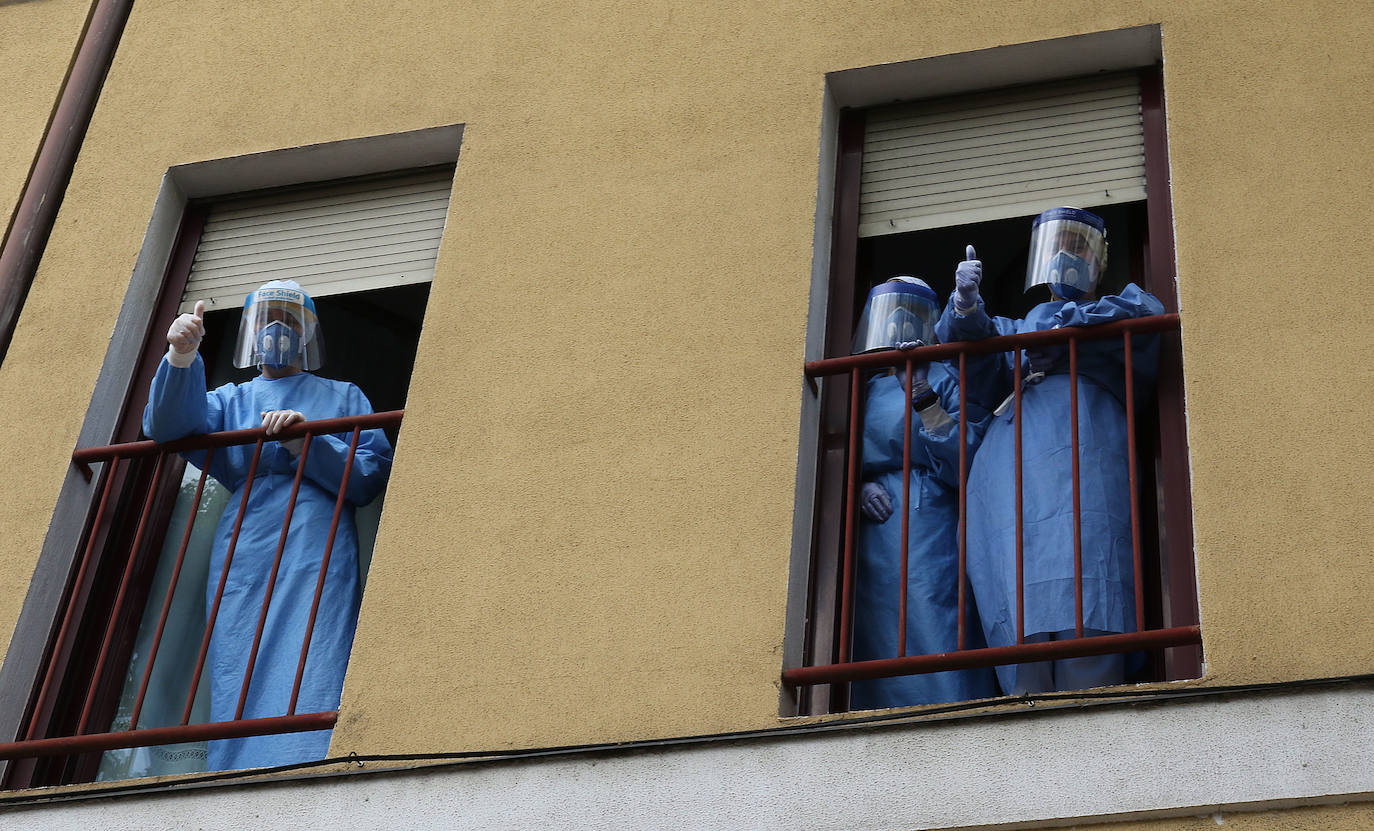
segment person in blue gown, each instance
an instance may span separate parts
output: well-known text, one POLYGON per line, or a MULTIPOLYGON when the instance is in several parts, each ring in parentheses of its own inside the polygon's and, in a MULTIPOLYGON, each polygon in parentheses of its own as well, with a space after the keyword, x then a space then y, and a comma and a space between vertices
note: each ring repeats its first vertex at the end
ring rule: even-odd
MULTIPOLYGON (((1130 491, 1125 406, 1124 348, 1120 337, 1078 342, 1078 424, 1084 636, 1135 631, 1134 580, 1130 491)), ((1023 495, 1024 632, 1027 643, 1068 639, 1076 636, 1070 387, 1067 346, 1027 350, 1021 412, 1023 495)), ((981 268, 970 245, 967 260, 956 273, 956 288, 937 326, 938 337, 946 341, 969 341, 994 336, 1091 325, 1164 313, 1162 303, 1132 282, 1117 295, 1096 297, 1097 281, 1106 264, 1105 223, 1096 215, 1070 207, 1045 211, 1034 221, 1026 290, 1048 285, 1051 299, 1036 306, 1021 320, 988 316, 978 290, 981 268)), ((1017 643, 1017 591, 1015 566, 1014 409, 1008 397, 997 409, 974 458, 968 485, 968 570, 989 646, 1007 646, 1017 643)), ((1124 683, 1127 659, 1121 654, 999 666, 1000 684, 1008 694, 1089 688, 1124 683)), ((1131 341, 1137 404, 1152 390, 1158 359, 1157 337, 1139 334, 1131 341)), ((1010 379, 1012 354, 993 355, 995 367, 977 363, 972 370, 1010 379)))
MULTIPOLYGON (((254 444, 215 449, 208 472, 233 494, 215 532, 206 593, 208 610, 212 609, 244 490, 250 491, 213 631, 205 672, 209 679, 211 722, 234 721, 254 637, 301 455, 306 462, 243 713, 245 719, 286 715, 335 506, 349 452, 351 433, 314 436, 303 455, 304 438, 265 442, 251 487, 248 478, 254 444)), ((155 373, 143 419, 144 432, 159 443, 194 434, 262 427, 271 435, 296 422, 371 413, 371 405, 358 386, 310 374, 320 363, 322 339, 311 298, 292 281, 273 281, 247 297, 234 360, 239 367, 258 366, 262 373, 248 382, 207 391, 206 369, 197 349, 204 334, 203 304, 176 319, 168 333, 170 349, 155 373)), ((393 458, 390 445, 381 429, 363 430, 345 489, 345 504, 334 541, 295 712, 302 715, 338 708, 360 600, 354 507, 368 503, 383 490, 393 458)), ((325 757, 332 732, 326 730, 211 741, 208 769, 228 770, 316 760, 325 757)), ((204 467, 206 451, 185 453, 191 463, 204 467)))
MULTIPOLYGON (((867 378, 863 430, 860 507, 863 517, 859 528, 853 627, 853 658, 858 661, 899 656, 902 521, 894 506, 909 513, 906 655, 919 655, 955 651, 958 647, 958 560, 957 537, 959 460, 958 377, 941 363, 915 363, 910 397, 906 389, 904 371, 881 370, 867 378), (908 408, 914 409, 911 420, 911 467, 908 506, 902 506, 903 450, 908 408)), ((939 299, 923 281, 899 276, 874 288, 860 322, 854 352, 911 347, 932 341, 939 299)), ((854 682, 850 687, 850 709, 872 709, 976 699, 997 695, 991 669, 969 669, 854 682)), ((966 597, 968 648, 984 645, 971 595, 966 597)), ((986 422, 988 412, 973 406, 966 419, 971 444, 986 422)))

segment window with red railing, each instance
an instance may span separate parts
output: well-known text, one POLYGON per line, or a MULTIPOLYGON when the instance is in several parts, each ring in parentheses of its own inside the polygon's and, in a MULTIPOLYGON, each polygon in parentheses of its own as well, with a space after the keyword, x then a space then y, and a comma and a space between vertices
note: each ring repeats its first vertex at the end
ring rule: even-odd
POLYGON ((1192 560, 1191 512, 1161 79, 1156 69, 841 113, 825 359, 808 362, 804 372, 819 387, 821 420, 804 654, 801 665, 786 668, 782 677, 803 714, 953 701, 1024 692, 1026 679, 1061 668, 1060 677, 1029 689, 1071 690, 1096 685, 1076 669, 1102 657, 1120 661, 1116 684, 1198 677, 1201 655, 1192 560), (945 299, 967 245, 974 244, 985 268, 981 291, 989 315, 1023 319, 1043 297, 1022 293, 1032 220, 1041 210, 1064 205, 1086 208, 1106 219, 1111 259, 1098 293, 1104 296, 1144 289, 1161 302, 1113 322, 945 343, 911 350, 849 355, 853 330, 870 287, 900 273, 922 277, 945 299), (921 416, 908 406, 890 449, 893 530, 881 566, 870 550, 873 522, 861 505, 872 464, 865 458, 866 410, 874 382, 909 396, 911 368, 926 361, 943 367, 944 408, 952 414, 940 460, 928 458, 921 416), (1053 410, 1063 441, 1050 464, 1032 454, 1021 409, 1029 403, 1053 410), (1029 355, 1056 355, 1050 383, 1031 388, 1029 355), (1073 529, 1049 544, 1041 530, 1049 511, 1073 529), (944 505, 938 542, 930 539, 931 505, 944 505), (940 477, 912 476, 923 466, 939 466, 940 477), (1002 385, 983 383, 998 372, 1002 385))
POLYGON ((147 329, 110 445, 76 448, 71 463, 92 484, 82 532, 61 599, 52 609, 48 642, 18 734, 0 745, 6 787, 13 788, 291 763, 324 756, 338 696, 382 504, 390 451, 379 461, 369 448, 395 446, 451 183, 452 166, 228 197, 187 205, 154 308, 141 309, 147 329), (333 390, 353 389, 336 413, 304 412, 308 420, 270 438, 257 426, 154 442, 140 433, 151 381, 166 352, 169 322, 196 299, 216 298, 205 317, 206 337, 200 348, 208 389, 250 381, 257 369, 235 370, 231 360, 243 294, 269 279, 296 279, 312 291, 329 354, 313 379, 333 390), (289 459, 282 441, 301 440, 289 459))

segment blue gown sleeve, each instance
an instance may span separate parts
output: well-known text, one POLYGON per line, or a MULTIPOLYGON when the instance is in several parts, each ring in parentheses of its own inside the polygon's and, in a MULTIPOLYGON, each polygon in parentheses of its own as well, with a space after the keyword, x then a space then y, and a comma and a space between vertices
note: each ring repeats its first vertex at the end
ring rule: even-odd
MULTIPOLYGON (((960 436, 959 423, 959 390, 956 372, 941 366, 939 371, 932 365, 931 384, 940 399, 941 405, 950 417, 950 421, 934 430, 927 430, 918 414, 913 421, 913 461, 928 469, 936 479, 951 489, 958 489, 960 472, 959 459, 960 436)), ((969 397, 967 404, 964 439, 967 463, 971 467, 973 456, 991 420, 991 411, 969 397)))
MULTIPOLYGON (((994 353, 968 356, 966 363, 968 387, 966 397, 971 404, 975 403, 984 411, 991 413, 1012 390, 1012 357, 1008 354, 994 353)), ((990 337, 1014 334, 1018 331, 1017 320, 988 316, 981 296, 974 311, 965 316, 957 315, 951 295, 936 328, 940 343, 979 340, 990 337)), ((957 359, 949 362, 950 370, 957 382, 957 359)), ((957 402, 957 384, 955 392, 957 402)))
MULTIPOLYGON (((385 487, 392 462, 392 449, 383 429, 369 429, 361 432, 347 487, 346 501, 358 506, 365 505, 378 496, 385 487)), ((317 435, 312 440, 306 460, 305 476, 330 494, 337 495, 342 481, 351 441, 351 433, 317 435)), ((355 385, 349 384, 345 397, 345 409, 349 415, 371 414, 373 410, 365 395, 355 385)))
POLYGON ((153 378, 142 424, 144 433, 155 441, 164 442, 195 434, 215 432, 223 429, 224 410, 218 397, 206 390, 205 366, 198 353, 191 366, 183 369, 172 366, 164 356, 153 378))
POLYGON ((1065 303, 1053 317, 1056 326, 1088 326, 1121 320, 1163 314, 1165 309, 1159 300, 1133 283, 1129 283, 1119 295, 1110 295, 1082 303, 1072 301, 1065 303))
MULTIPOLYGON (((1056 326, 1087 326, 1134 318, 1164 314, 1163 304, 1151 294, 1130 283, 1120 293, 1081 303, 1071 302, 1065 304, 1053 317, 1056 326)), ((1097 365, 1089 361, 1081 370, 1110 390, 1124 405, 1124 351, 1119 343, 1089 342, 1080 347, 1080 356, 1097 359, 1097 365)), ((1136 335, 1132 338, 1133 376, 1137 405, 1141 406, 1154 387, 1158 369, 1159 335, 1136 335)))

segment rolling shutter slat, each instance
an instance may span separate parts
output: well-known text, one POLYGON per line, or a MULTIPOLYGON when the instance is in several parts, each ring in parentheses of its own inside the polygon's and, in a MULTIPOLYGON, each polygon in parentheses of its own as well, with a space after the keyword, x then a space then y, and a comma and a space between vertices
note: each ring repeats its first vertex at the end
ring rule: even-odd
POLYGON ((866 121, 858 235, 866 237, 1022 216, 1064 203, 1091 206, 1140 200, 1145 196, 1144 147, 1138 83, 1133 75, 1083 79, 932 102, 899 105, 871 110, 866 121))
POLYGON ((325 185, 218 203, 210 210, 182 300, 181 310, 190 310, 196 300, 206 300, 209 309, 238 308, 251 290, 271 279, 295 279, 314 297, 430 281, 448 209, 452 169, 420 171, 387 178, 325 185))

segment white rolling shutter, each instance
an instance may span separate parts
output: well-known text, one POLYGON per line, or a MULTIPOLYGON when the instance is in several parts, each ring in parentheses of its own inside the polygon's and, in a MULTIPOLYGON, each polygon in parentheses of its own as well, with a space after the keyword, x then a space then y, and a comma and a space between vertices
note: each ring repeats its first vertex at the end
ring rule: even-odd
POLYGON ((1098 77, 872 109, 867 114, 863 153, 859 236, 864 237, 1022 216, 1060 205, 1093 206, 1145 199, 1144 145, 1138 79, 1131 74, 1098 77))
POLYGON ((268 195, 226 200, 211 207, 183 296, 181 310, 189 311, 196 300, 206 300, 208 309, 240 308, 247 293, 270 279, 293 279, 314 297, 422 282, 431 280, 448 209, 453 169, 445 168, 284 191, 268 195))

